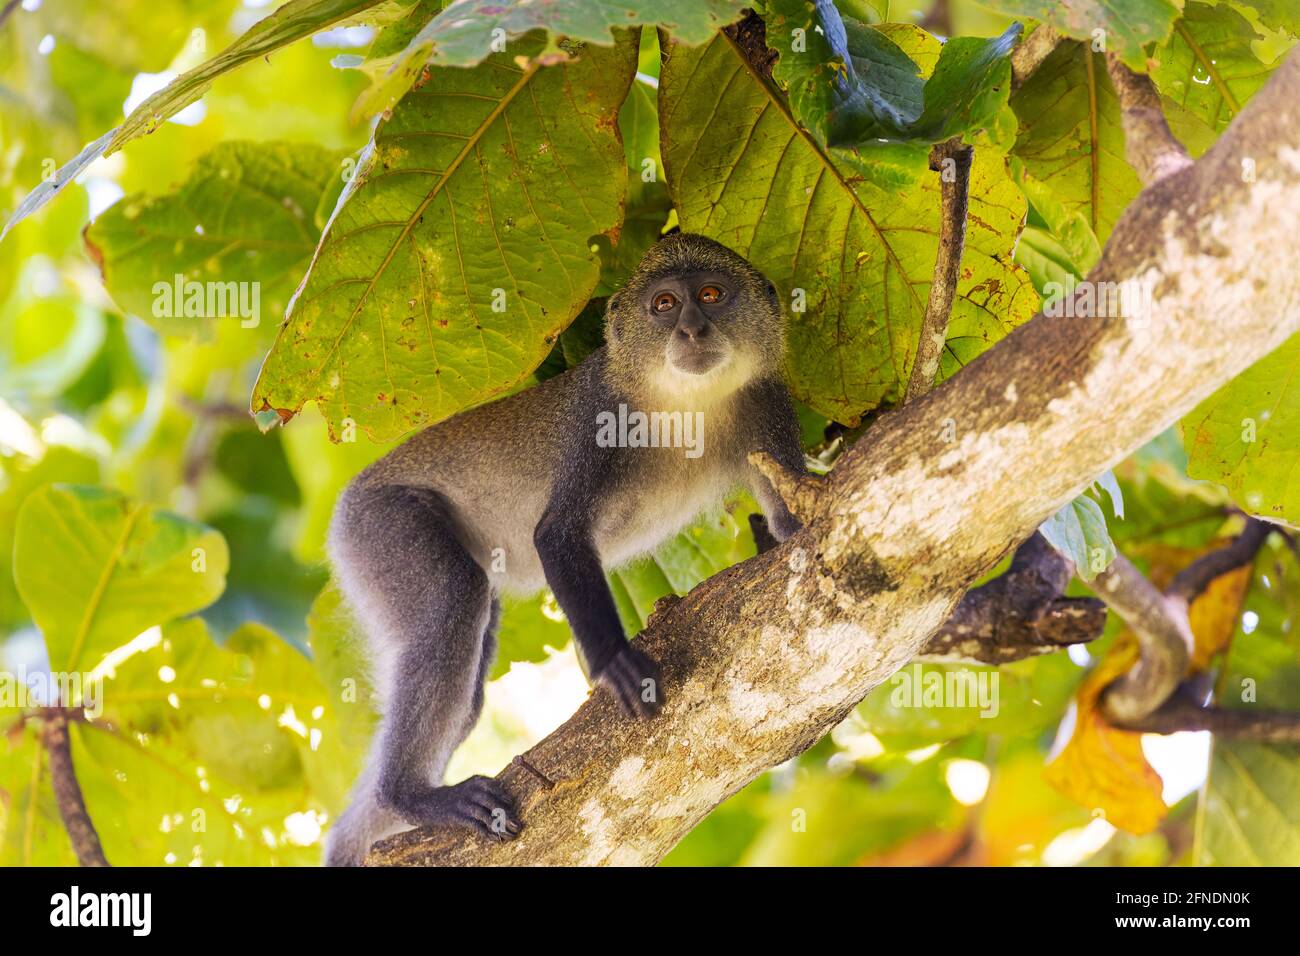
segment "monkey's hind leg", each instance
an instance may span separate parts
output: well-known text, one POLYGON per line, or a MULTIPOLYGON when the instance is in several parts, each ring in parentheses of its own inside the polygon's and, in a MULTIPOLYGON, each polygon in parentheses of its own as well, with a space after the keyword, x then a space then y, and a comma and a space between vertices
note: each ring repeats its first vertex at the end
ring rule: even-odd
POLYGON ((496 781, 477 775, 450 787, 440 785, 450 756, 472 729, 482 705, 482 682, 493 645, 494 602, 486 575, 456 538, 445 502, 436 493, 423 489, 392 487, 350 489, 341 500, 331 535, 331 550, 340 584, 364 626, 379 662, 377 675, 383 715, 369 761, 354 795, 354 804, 339 820, 327 854, 327 863, 361 862, 372 841, 407 825, 434 824, 473 827, 499 839, 511 839, 520 829, 511 798, 496 781))

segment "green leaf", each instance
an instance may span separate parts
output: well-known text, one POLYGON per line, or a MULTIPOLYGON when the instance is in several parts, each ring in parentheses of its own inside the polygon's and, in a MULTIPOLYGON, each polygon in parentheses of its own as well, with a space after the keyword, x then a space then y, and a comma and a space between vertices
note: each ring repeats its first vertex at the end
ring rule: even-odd
POLYGON ((1239 506, 1253 513, 1300 525, 1300 473, 1296 467, 1300 456, 1300 336, 1293 336, 1266 358, 1260 360, 1212 394, 1183 419, 1184 442, 1188 453, 1188 475, 1225 484, 1239 506))
POLYGON ((1213 5, 1189 0, 1182 18, 1176 23, 1171 37, 1156 50, 1155 58, 1159 63, 1151 74, 1160 92, 1186 108, 1217 131, 1222 131, 1250 98, 1264 83, 1279 61, 1269 64, 1262 63, 1252 49, 1252 43, 1260 37, 1254 27, 1237 11, 1226 5, 1213 5))
POLYGON ((368 115, 394 106, 428 66, 474 66, 494 54, 504 54, 506 59, 562 56, 553 44, 544 51, 528 40, 517 44, 516 39, 536 30, 545 30, 552 36, 601 45, 611 45, 618 29, 650 24, 667 30, 683 43, 702 43, 722 26, 738 18, 746 0, 568 0, 564 3, 507 4, 494 0, 461 0, 432 19, 414 38, 390 68, 386 77, 364 97, 359 109, 368 115))
MULTIPOLYGON (((41 455, 35 460, 17 455, 0 455, 0 542, 14 542, 18 514, 23 503, 30 494, 53 482, 93 483, 99 479, 99 464, 93 457, 80 451, 65 447, 54 445, 38 449, 41 455)), ((13 547, 2 547, 0 551, 0 633, 8 632, 27 622, 29 618, 16 590, 12 569, 13 547)))
MULTIPOLYGON (((1108 531, 1105 516, 1097 501, 1086 495, 1080 495, 1062 508, 1038 528, 1057 551, 1074 562, 1078 574, 1085 581, 1090 581, 1114 560, 1116 551, 1108 531)), ((1122 503, 1118 508, 1122 514, 1122 503)))
MULTIPOLYGON (((654 87, 639 77, 634 83, 620 111, 619 122, 628 170, 628 191, 624 219, 615 245, 603 236, 598 239, 602 256, 601 279, 594 293, 599 296, 610 296, 625 283, 646 251, 660 238, 672 209, 672 200, 664 178, 662 157, 660 153, 657 93, 654 87)), ((658 52, 654 32, 643 30, 642 47, 649 41, 658 52)))
MULTIPOLYGON (((1033 213, 1042 221, 1042 225, 1064 255, 1060 262, 1078 278, 1084 278, 1100 258, 1101 252, 1100 243, 1084 215, 1067 210, 1050 188, 1028 172, 1019 158, 1011 157, 1010 166, 1013 175, 1028 199, 1033 213)), ((1035 223, 1031 216, 1031 226, 1035 223)))
POLYGON ((18 591, 44 636, 52 669, 70 673, 93 666, 105 654, 150 628, 203 608, 222 593, 229 558, 224 539, 211 529, 101 488, 54 484, 29 494, 18 516, 14 547, 14 573, 18 591))
POLYGON ((1139 178, 1125 160, 1125 144, 1118 101, 1108 76, 1103 55, 1090 52, 1085 45, 1069 42, 1061 43, 1011 99, 1011 105, 1020 121, 1021 131, 1012 153, 1027 173, 1053 193, 1067 215, 1080 215, 1098 240, 1104 243, 1124 209, 1141 189, 1139 178))
MULTIPOLYGON (((71 727, 71 745, 79 783, 110 863, 140 865, 185 864, 300 865, 316 863, 319 857, 312 820, 341 810, 368 740, 348 743, 336 727, 336 714, 310 662, 261 627, 244 628, 221 648, 208 639, 202 621, 192 618, 164 628, 162 634, 106 670, 101 712, 71 727)), ((0 862, 29 864, 70 863, 70 849, 52 795, 36 722, 19 733, 0 737, 0 788, 12 813, 0 823, 0 862)))
POLYGON ((932 75, 924 78, 918 65, 885 33, 840 15, 830 0, 775 0, 765 17, 767 39, 780 54, 773 76, 788 90, 793 115, 825 145, 841 146, 881 140, 933 143, 993 126, 1010 93, 1010 52, 1022 28, 1016 23, 998 38, 956 38, 944 44, 932 75))
POLYGON ((19 222, 48 202, 101 156, 110 155, 134 139, 152 132, 168 119, 204 95, 216 79, 248 62, 265 56, 293 42, 350 18, 378 4, 383 0, 290 0, 272 14, 261 20, 217 56, 184 74, 137 106, 121 125, 88 144, 76 157, 57 171, 50 180, 42 182, 21 202, 0 233, 0 241, 19 222))
MULTIPOLYGON (((924 315, 938 243, 940 203, 938 176, 931 174, 910 188, 883 189, 859 176, 851 151, 821 148, 814 136, 796 123, 785 100, 767 78, 753 72, 735 42, 724 34, 698 49, 673 47, 661 79, 660 100, 664 157, 682 228, 711 236, 749 258, 780 290, 790 317, 788 373, 795 396, 826 416, 848 424, 883 400, 896 399, 906 382, 924 315), (727 117, 725 136, 713 127, 718 116, 727 117)), ((949 350, 965 361, 1032 316, 1038 302, 1028 275, 1012 262, 1012 251, 1025 214, 1025 198, 1008 176, 1004 157, 989 149, 978 149, 972 167, 966 248, 949 330, 949 350)))
POLYGON ((1294 0, 1234 0, 1238 5, 1253 9, 1258 15, 1261 22, 1270 29, 1281 30, 1293 36, 1300 36, 1300 8, 1296 7, 1294 0))
POLYGON ((48 762, 39 723, 29 722, 22 729, 0 734, 0 866, 76 866, 76 858, 61 819, 48 775, 48 762))
POLYGON ((200 160, 189 179, 174 191, 160 196, 134 195, 119 201, 93 222, 84 235, 89 253, 99 264, 107 289, 121 307, 166 331, 191 334, 208 333, 211 322, 226 316, 247 328, 274 329, 319 240, 321 225, 314 217, 319 206, 332 206, 343 186, 342 154, 305 144, 227 142, 219 145, 200 160), (183 306, 188 293, 175 294, 177 275, 182 281, 244 286, 244 303, 258 307, 239 312, 239 294, 228 295, 223 316, 186 316, 183 306))
POLYGON ((1072 0, 1064 3, 1059 0, 981 0, 982 4, 1010 16, 1027 17, 1048 24, 1064 35, 1089 42, 1104 41, 1104 50, 1118 54, 1129 67, 1139 72, 1146 72, 1147 64, 1144 46, 1167 39, 1182 5, 1176 0, 1072 0))
MULTIPOLYGON (((1300 747, 1215 737, 1208 777, 1202 793, 1203 805, 1194 862, 1201 865, 1294 866, 1300 858, 1300 747)), ((1224 672, 1218 683, 1217 704, 1226 708, 1248 712, 1254 709, 1293 711, 1300 707, 1300 650, 1293 625, 1300 610, 1300 568, 1287 544, 1268 543, 1257 558, 1255 582, 1247 596, 1246 609, 1254 616, 1251 630, 1239 629, 1232 639, 1224 672)))
POLYGON ((56 397, 80 377, 99 352, 105 340, 107 328, 104 314, 72 296, 58 295, 47 297, 31 297, 0 312, 0 392, 10 397, 31 400, 48 400, 56 397))
MULTIPOLYGON (((627 36, 613 49, 587 45, 578 57, 553 67, 520 66, 503 53, 472 69, 439 68, 383 122, 324 237, 253 391, 254 410, 274 409, 286 421, 312 399, 337 431, 344 419, 352 419, 376 441, 393 438, 505 392, 526 377, 589 298, 600 272, 591 237, 617 230, 626 186, 626 168, 615 120, 635 68, 636 46, 627 36)), ((544 39, 538 34, 518 47, 540 52, 544 39)))

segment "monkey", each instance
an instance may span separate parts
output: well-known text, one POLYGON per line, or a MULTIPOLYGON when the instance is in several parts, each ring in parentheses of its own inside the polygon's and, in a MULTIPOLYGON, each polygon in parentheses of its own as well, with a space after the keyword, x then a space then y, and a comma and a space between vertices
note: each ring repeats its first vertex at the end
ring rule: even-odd
POLYGON ((496 780, 478 775, 450 786, 442 784, 447 762, 481 715, 485 676, 493 660, 502 595, 535 593, 549 586, 569 624, 590 681, 633 719, 650 719, 663 703, 658 665, 626 638, 604 573, 651 551, 739 486, 751 489, 775 541, 784 541, 801 526, 769 482, 747 459, 750 452, 766 452, 785 470, 806 473, 799 424, 784 379, 784 316, 775 286, 741 256, 705 236, 676 232, 657 240, 606 307, 604 343, 570 370, 506 397, 471 409, 424 429, 361 472, 339 495, 327 540, 334 578, 366 638, 381 714, 379 728, 348 808, 329 831, 325 857, 328 865, 358 865, 376 840, 411 826, 431 824, 474 829, 500 841, 513 839, 523 826, 511 797, 496 780), (658 443, 647 436, 646 417, 659 424, 658 443))

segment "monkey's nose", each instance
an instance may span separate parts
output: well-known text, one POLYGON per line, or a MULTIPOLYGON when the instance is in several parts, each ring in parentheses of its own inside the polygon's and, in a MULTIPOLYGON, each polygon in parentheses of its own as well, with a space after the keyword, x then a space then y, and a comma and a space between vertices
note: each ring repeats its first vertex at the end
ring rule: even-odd
POLYGON ((706 338, 709 334, 709 324, 692 325, 678 324, 676 331, 679 338, 694 342, 706 338))

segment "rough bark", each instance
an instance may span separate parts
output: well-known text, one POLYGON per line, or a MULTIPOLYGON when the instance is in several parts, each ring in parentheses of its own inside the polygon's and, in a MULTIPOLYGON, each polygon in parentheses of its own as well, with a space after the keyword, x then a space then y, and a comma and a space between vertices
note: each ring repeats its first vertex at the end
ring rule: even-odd
POLYGON ((973 156, 973 148, 963 144, 959 137, 937 145, 931 150, 930 169, 940 172, 941 210, 941 228, 932 283, 904 401, 913 401, 933 388, 947 336, 950 315, 958 281, 965 240, 970 172, 973 156))
POLYGON ((1292 55, 1201 161, 1146 188, 1121 218, 1090 280, 1142 280, 1152 291, 1151 307, 1142 320, 1034 318, 933 392, 882 418, 815 490, 792 484, 808 526, 781 546, 710 579, 656 614, 638 642, 663 665, 665 709, 651 722, 626 721, 603 693, 586 702, 570 721, 508 767, 500 777, 518 799, 526 826, 518 840, 502 844, 462 832, 419 830, 396 836, 374 848, 368 862, 379 864, 649 864, 657 861, 714 807, 763 771, 806 749, 924 646, 977 577, 1087 484, 1300 329, 1300 271, 1276 267, 1300 256, 1300 57, 1292 55), (1243 183, 1239 171, 1243 157, 1255 159, 1256 181, 1243 183))

